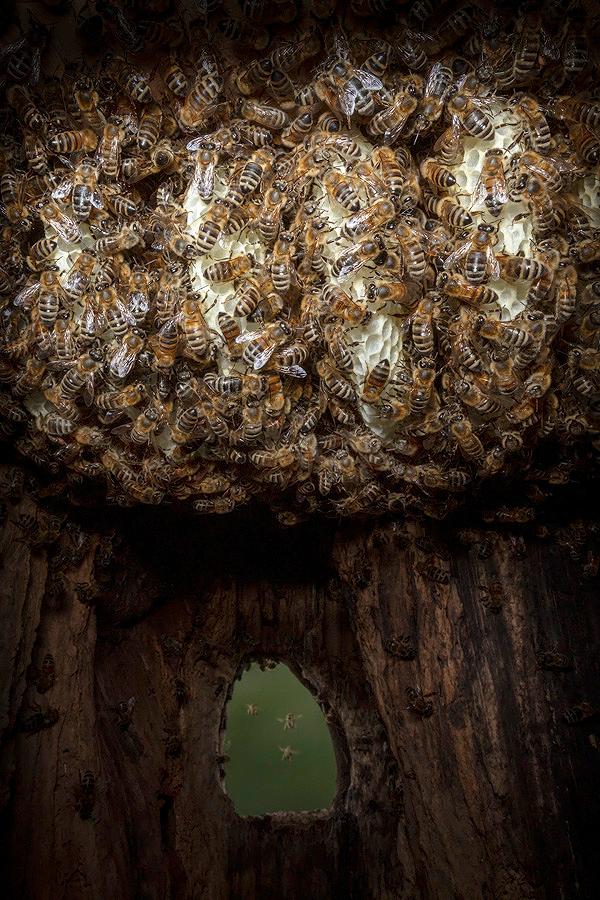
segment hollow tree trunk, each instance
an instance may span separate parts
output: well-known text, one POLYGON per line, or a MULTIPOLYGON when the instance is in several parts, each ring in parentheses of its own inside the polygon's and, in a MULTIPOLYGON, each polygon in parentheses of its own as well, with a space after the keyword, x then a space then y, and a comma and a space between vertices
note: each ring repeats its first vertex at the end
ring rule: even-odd
POLYGON ((386 898, 590 898, 594 892, 594 829, 599 826, 597 716, 598 655, 590 650, 598 638, 597 581, 582 581, 582 560, 591 546, 587 526, 557 532, 560 542, 497 531, 450 530, 391 522, 340 528, 319 523, 281 532, 259 517, 190 522, 160 511, 72 512, 55 535, 49 514, 14 486, 14 471, 3 472, 9 514, 2 531, 2 867, 11 898, 67 900, 175 898, 386 898), (331 811, 239 819, 222 785, 225 706, 241 664, 250 657, 281 659, 314 691, 330 723, 338 760, 339 790, 331 811), (43 674, 53 656, 56 679, 43 674), (37 514, 35 527, 23 517, 37 514))

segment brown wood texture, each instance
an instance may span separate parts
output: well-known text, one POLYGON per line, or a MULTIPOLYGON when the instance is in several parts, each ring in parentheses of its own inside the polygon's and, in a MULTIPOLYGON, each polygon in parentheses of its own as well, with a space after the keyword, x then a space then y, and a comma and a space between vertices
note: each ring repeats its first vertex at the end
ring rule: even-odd
POLYGON ((52 517, 6 467, 0 479, 8 510, 0 541, 2 572, 1 845, 3 882, 11 898, 71 900, 337 898, 469 898, 588 898, 596 895, 594 832, 600 833, 598 745, 598 580, 581 577, 597 530, 584 523, 555 528, 545 538, 529 533, 387 523, 346 526, 317 522, 282 531, 261 515, 209 521, 154 510, 71 511, 52 534, 52 517), (232 683, 245 659, 280 658, 314 691, 330 723, 338 760, 339 788, 334 807, 321 813, 239 818, 223 788, 223 729, 232 683), (45 655, 54 656, 55 681, 48 687, 39 676, 45 655), (559 651, 567 671, 548 670, 544 651, 559 651), (410 689, 423 691, 422 714, 410 707, 410 689), (92 802, 81 783, 86 770, 96 779, 92 802), (570 725, 562 716, 577 705, 584 721, 570 725), (118 707, 135 697, 131 717, 118 707))

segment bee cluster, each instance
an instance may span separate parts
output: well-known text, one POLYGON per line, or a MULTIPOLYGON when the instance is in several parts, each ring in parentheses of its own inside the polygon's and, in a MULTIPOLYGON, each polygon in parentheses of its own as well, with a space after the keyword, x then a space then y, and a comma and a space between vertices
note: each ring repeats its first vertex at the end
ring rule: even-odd
POLYGON ((599 448, 600 224, 597 208, 600 152, 600 101, 594 45, 599 25, 582 7, 549 5, 543 15, 531 5, 494 15, 472 3, 433 15, 433 4, 351 3, 347 12, 330 3, 273 2, 233 2, 227 17, 211 2, 195 21, 174 4, 96 3, 98 26, 113 44, 107 57, 66 64, 60 76, 35 78, 47 39, 32 23, 21 39, 4 47, 6 124, 0 149, 2 216, 0 412, 2 430, 24 456, 64 478, 67 491, 90 478, 106 483, 110 501, 121 504, 187 501, 199 512, 227 512, 257 496, 274 507, 282 524, 293 524, 315 510, 342 515, 391 510, 442 513, 452 508, 468 485, 531 469, 533 479, 567 482, 580 455, 599 448), (554 447, 545 468, 530 453, 541 441, 554 447))

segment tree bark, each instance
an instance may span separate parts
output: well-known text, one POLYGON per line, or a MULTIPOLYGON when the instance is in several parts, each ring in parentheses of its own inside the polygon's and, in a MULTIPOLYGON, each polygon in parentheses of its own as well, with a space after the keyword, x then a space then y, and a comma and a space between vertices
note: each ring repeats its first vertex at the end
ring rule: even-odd
POLYGON ((469 898, 583 898, 595 896, 594 833, 600 833, 598 755, 598 654, 597 580, 582 580, 583 565, 594 558, 595 527, 585 523, 565 523, 545 537, 529 532, 386 522, 345 526, 320 522, 280 531, 261 513, 210 521, 158 510, 71 510, 54 532, 56 509, 21 487, 12 467, 1 471, 8 512, 0 538, 2 561, 2 869, 10 898, 63 900, 186 900, 362 898, 469 898), (228 697, 241 666, 250 658, 282 659, 314 692, 329 721, 338 761, 338 794, 330 811, 239 818, 223 786, 223 738, 228 697), (49 653, 55 661, 54 683, 42 673, 49 653))

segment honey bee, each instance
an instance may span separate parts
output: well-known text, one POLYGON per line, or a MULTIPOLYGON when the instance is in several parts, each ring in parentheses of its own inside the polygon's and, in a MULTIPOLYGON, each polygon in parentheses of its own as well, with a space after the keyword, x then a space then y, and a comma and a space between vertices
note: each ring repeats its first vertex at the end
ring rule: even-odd
POLYGON ((10 224, 23 231, 28 231, 33 227, 33 222, 29 208, 23 202, 23 182, 16 177, 13 173, 5 172, 0 179, 0 195, 2 202, 2 210, 10 224))
POLYGON ((524 191, 524 197, 531 219, 533 233, 538 239, 547 236, 554 229, 557 219, 555 208, 550 196, 538 178, 530 177, 527 182, 524 191))
POLYGON ((477 331, 482 337, 495 342, 512 349, 518 349, 529 346, 532 342, 532 338, 528 331, 515 325, 480 316, 476 323, 477 327, 477 331))
POLYGON ((44 268, 57 249, 58 243, 54 238, 41 238, 29 247, 29 253, 27 257, 27 264, 31 270, 38 271, 44 268))
POLYGON ((45 225, 53 229, 59 236, 64 241, 71 244, 79 242, 81 236, 79 227, 75 221, 65 214, 54 200, 50 200, 44 204, 40 210, 40 218, 45 225))
POLYGON ((152 93, 146 76, 119 57, 110 57, 105 60, 106 64, 106 70, 111 78, 115 80, 124 93, 139 103, 145 104, 152 101, 152 93))
POLYGON ((449 296, 454 297, 476 308, 489 307, 498 307, 499 297, 497 292, 485 285, 471 283, 458 273, 441 272, 436 282, 437 288, 449 296))
POLYGON ((473 235, 467 234, 468 239, 447 257, 443 267, 447 270, 452 269, 458 262, 464 258, 464 271, 467 281, 475 285, 480 285, 490 277, 497 279, 500 274, 500 266, 493 253, 491 236, 497 232, 494 226, 481 223, 473 235))
POLYGON ((383 83, 378 77, 368 70, 356 67, 350 63, 349 46, 339 33, 334 38, 334 47, 335 61, 315 81, 315 90, 320 99, 328 105, 334 113, 340 112, 349 121, 355 112, 362 117, 370 117, 376 109, 372 94, 383 89, 383 83), (333 89, 334 101, 332 106, 330 92, 326 89, 326 85, 333 89))
POLYGON ((38 175, 46 175, 48 167, 48 155, 43 142, 40 137, 30 132, 25 132, 23 139, 25 154, 27 160, 28 168, 34 173, 38 175))
POLYGON ((187 95, 189 87, 187 77, 181 67, 175 56, 172 53, 162 68, 161 73, 162 78, 165 85, 176 97, 182 98, 187 95))
POLYGON ((144 346, 144 337, 143 332, 136 328, 131 328, 124 336, 121 342, 109 360, 109 370, 111 374, 118 378, 124 378, 131 372, 135 365, 138 356, 144 346))
POLYGON ((73 214, 80 222, 89 218, 92 208, 99 209, 104 208, 104 202, 98 187, 98 174, 96 166, 89 160, 83 160, 75 168, 72 176, 59 184, 52 192, 52 198, 56 200, 65 200, 70 194, 73 214))
POLYGON ((224 81, 218 70, 216 60, 209 54, 204 54, 201 71, 197 76, 191 88, 184 98, 179 110, 179 121, 183 130, 189 130, 200 126, 214 107, 217 100, 224 87, 224 81))
POLYGON ((112 122, 108 122, 104 127, 98 144, 97 153, 97 157, 101 171, 105 174, 107 178, 114 180, 118 177, 121 164, 121 145, 124 135, 123 130, 121 126, 112 122))
POLYGON ((48 148, 52 153, 59 154, 70 154, 82 151, 90 152, 96 149, 98 142, 98 137, 92 129, 82 129, 77 131, 68 131, 60 132, 51 137, 48 142, 48 148))
POLYGON ((569 129, 569 134, 576 152, 579 157, 586 163, 591 166, 596 166, 600 161, 600 141, 594 131, 582 124, 572 125, 569 129))
POLYGON ((502 213, 502 208, 509 200, 502 158, 504 152, 498 148, 492 148, 485 152, 482 168, 473 194, 472 207, 477 208, 483 203, 493 217, 497 217, 502 213))
POLYGON ((32 131, 40 131, 44 128, 46 121, 44 116, 37 107, 33 101, 29 92, 23 85, 12 85, 6 92, 7 100, 9 104, 15 111, 19 119, 26 128, 32 131))
POLYGON ((90 284, 96 264, 96 258, 94 254, 89 251, 84 250, 79 253, 67 276, 64 286, 64 293, 72 300, 81 301, 90 284))
POLYGON ((105 256, 117 254, 132 248, 140 243, 140 238, 135 229, 129 226, 123 226, 120 230, 111 234, 98 238, 95 243, 95 253, 99 256, 105 256))
POLYGON ((270 273, 274 289, 279 293, 285 293, 291 288, 294 270, 291 260, 291 251, 294 239, 292 234, 288 232, 280 232, 279 237, 274 246, 270 268, 270 273))
POLYGON ((254 154, 241 170, 238 181, 238 186, 241 193, 245 197, 258 189, 271 168, 273 160, 273 151, 269 148, 261 148, 254 154))
POLYGON ((251 270, 254 263, 254 258, 250 255, 242 255, 212 263, 203 272, 205 278, 212 283, 225 283, 230 282, 242 277, 251 270))
POLYGON ((457 118, 465 132, 471 136, 483 140, 493 140, 495 132, 494 126, 489 116, 478 102, 463 91, 459 91, 448 100, 447 106, 450 115, 457 118))
POLYGON ((352 239, 360 237, 371 231, 376 231, 390 221, 395 217, 395 208, 393 202, 382 197, 370 206, 356 213, 345 221, 342 227, 342 232, 343 236, 352 239))
POLYGON ((342 252, 335 260, 332 267, 331 272, 334 278, 346 279, 358 272, 362 266, 379 256, 382 252, 381 243, 371 238, 367 238, 357 243, 352 247, 342 252))
POLYGON ((510 102, 516 113, 520 118, 526 131, 528 139, 532 149, 543 156, 547 155, 551 149, 552 141, 550 130, 545 117, 537 101, 527 95, 522 94, 514 97, 510 102))
POLYGON ((334 397, 343 402, 351 400, 355 397, 355 392, 353 387, 339 371, 333 363, 326 356, 317 362, 317 371, 327 389, 334 397))
POLYGON ((423 197, 424 205, 430 215, 440 218, 441 220, 454 228, 463 228, 467 227, 473 223, 473 219, 469 212, 461 206, 455 198, 449 195, 443 196, 437 196, 424 190, 423 197))
POLYGON ((351 179, 334 169, 331 169, 324 175, 322 183, 329 197, 338 203, 345 209, 352 213, 357 213, 360 209, 360 200, 351 179))
POLYGON ((434 326, 433 321, 437 306, 442 298, 439 295, 431 294, 422 299, 418 305, 410 320, 412 337, 415 348, 420 355, 430 357, 434 356, 434 326))
POLYGON ((282 109, 259 103, 250 99, 244 99, 239 101, 239 114, 245 119, 265 128, 275 131, 282 131, 290 126, 291 122, 289 115, 282 109))
POLYGON ((98 409, 104 412, 114 412, 137 406, 141 402, 146 390, 145 385, 141 382, 127 385, 121 389, 117 390, 106 391, 100 394, 96 395, 95 404, 98 409))
POLYGON ((152 101, 144 106, 141 114, 136 141, 139 148, 142 152, 147 152, 155 146, 159 139, 162 123, 163 116, 162 107, 158 104, 152 101))
POLYGON ((206 142, 201 139, 194 139, 188 143, 187 149, 195 152, 195 162, 193 174, 190 183, 190 191, 198 193, 202 200, 207 201, 213 196, 214 188, 215 170, 219 160, 219 151, 216 145, 211 142, 206 142))
MULTIPOLYGON (((600 126, 600 104, 596 102, 592 102, 578 97, 566 95, 563 95, 556 98, 552 104, 551 109, 553 116, 560 120, 571 122, 579 123, 592 131, 597 131, 600 126)), ((535 147, 540 152, 544 152, 535 147)))
POLYGON ((206 212, 201 224, 197 239, 196 244, 201 253, 209 253, 213 248, 222 234, 230 215, 230 211, 228 203, 218 197, 206 212))
POLYGON ((280 138, 282 145, 290 149, 295 147, 302 143, 307 136, 311 133, 315 121, 313 112, 309 109, 297 115, 282 132, 280 138))
POLYGON ((382 137, 386 144, 391 145, 397 141, 411 116, 418 107, 418 98, 401 90, 393 98, 391 102, 371 118, 366 129, 369 135, 374 138, 382 137))
POLYGON ((275 351, 281 347, 293 333, 289 325, 283 321, 276 321, 266 325, 261 332, 245 332, 236 338, 236 343, 246 343, 243 354, 243 361, 255 370, 259 370, 265 366, 275 351))
POLYGON ((371 369, 367 371, 363 385, 362 394, 362 398, 366 403, 373 404, 378 402, 387 383, 390 375, 391 368, 389 359, 382 359, 371 369))

